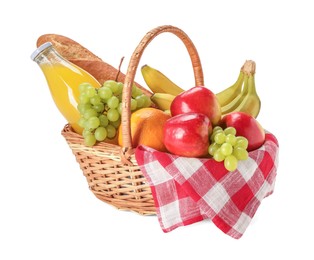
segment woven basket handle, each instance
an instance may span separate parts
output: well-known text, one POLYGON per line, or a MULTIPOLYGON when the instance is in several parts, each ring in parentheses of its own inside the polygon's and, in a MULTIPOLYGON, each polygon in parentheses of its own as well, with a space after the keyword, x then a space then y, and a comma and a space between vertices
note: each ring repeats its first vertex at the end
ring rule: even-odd
POLYGON ((133 53, 130 60, 125 78, 123 91, 122 98, 122 113, 121 117, 122 131, 122 138, 123 146, 120 153, 121 157, 121 161, 126 164, 133 164, 128 160, 134 153, 132 146, 132 142, 130 126, 130 119, 131 111, 130 107, 132 86, 134 82, 135 75, 139 64, 140 59, 145 49, 152 40, 158 35, 165 32, 169 32, 172 33, 182 40, 189 54, 192 63, 194 74, 195 82, 195 86, 200 86, 204 85, 204 81, 202 68, 199 56, 197 51, 193 43, 186 33, 185 33, 180 29, 176 27, 168 25, 160 26, 148 32, 143 38, 133 53))

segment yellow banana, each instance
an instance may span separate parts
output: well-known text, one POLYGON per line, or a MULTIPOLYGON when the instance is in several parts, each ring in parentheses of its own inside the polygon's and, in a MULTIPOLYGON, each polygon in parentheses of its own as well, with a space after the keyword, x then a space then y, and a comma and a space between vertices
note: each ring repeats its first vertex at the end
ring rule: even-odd
MULTIPOLYGON (((236 81, 233 85, 216 94, 218 100, 221 107, 222 116, 235 111, 241 111, 250 114, 256 118, 259 113, 261 105, 260 99, 256 91, 255 84, 255 62, 251 60, 247 60, 241 68, 240 72, 236 81)), ((151 96, 151 100, 161 109, 165 111, 169 111, 173 99, 179 94, 184 91, 163 74, 159 71, 145 64, 141 69, 144 80, 154 94, 151 96)))
POLYGON ((153 93, 165 93, 173 95, 177 95, 184 91, 183 89, 178 86, 162 73, 158 70, 151 67, 147 65, 143 65, 141 69, 142 77, 143 75, 144 80, 149 88, 153 93))
POLYGON ((254 74, 253 74, 249 76, 248 81, 248 91, 245 97, 242 101, 239 106, 234 109, 233 111, 238 111, 247 113, 251 115, 255 118, 258 116, 261 106, 261 101, 256 91, 254 74))
MULTIPOLYGON (((240 85, 239 83, 238 89, 241 91, 239 93, 238 90, 236 95, 232 94, 233 95, 233 99, 232 99, 227 103, 223 106, 221 106, 221 111, 222 115, 227 114, 233 111, 234 111, 235 108, 238 107, 246 96, 248 92, 248 75, 243 73, 241 73, 243 76, 243 83, 242 81, 240 85)), ((227 92, 227 94, 230 94, 230 92, 227 92)))
POLYGON ((234 100, 241 92, 244 78, 244 73, 241 68, 237 81, 236 79, 236 81, 233 85, 227 88, 216 94, 216 96, 221 107, 222 107, 228 104, 234 100))
POLYGON ((157 105, 158 108, 164 111, 170 110, 170 107, 173 100, 176 96, 171 94, 165 93, 154 93, 151 97, 152 102, 157 105))
MULTIPOLYGON (((241 71, 244 75, 243 82, 241 85, 241 91, 234 96, 234 98, 225 105, 221 107, 222 115, 224 115, 236 111, 246 112, 256 118, 260 110, 261 102, 259 97, 256 91, 255 84, 255 73, 256 65, 254 61, 249 60, 242 66, 241 71)), ((224 91, 220 92, 223 93, 224 91)))

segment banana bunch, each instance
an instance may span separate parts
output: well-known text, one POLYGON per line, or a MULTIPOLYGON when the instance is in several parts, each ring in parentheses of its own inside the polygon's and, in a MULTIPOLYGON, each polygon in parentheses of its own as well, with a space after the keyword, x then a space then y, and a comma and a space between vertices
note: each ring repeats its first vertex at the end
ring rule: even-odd
MULTIPOLYGON (((232 112, 238 111, 247 113, 256 118, 258 116, 261 106, 261 102, 256 90, 255 83, 255 72, 256 66, 255 62, 251 60, 247 60, 241 68, 240 72, 236 81, 233 85, 216 94, 218 100, 221 107, 222 116, 232 112)), ((142 75, 147 85, 153 93, 151 100, 161 109, 166 111, 170 109, 170 105, 174 98, 184 90, 178 86, 158 70, 155 69, 145 64, 141 69, 142 75)))
POLYGON ((220 104, 221 108, 222 115, 237 111, 247 113, 251 115, 256 118, 258 116, 261 106, 261 101, 257 93, 255 85, 255 72, 256 66, 255 62, 251 60, 247 60, 242 67, 239 74, 238 78, 235 83, 231 86, 227 88, 216 94, 216 96, 220 104))

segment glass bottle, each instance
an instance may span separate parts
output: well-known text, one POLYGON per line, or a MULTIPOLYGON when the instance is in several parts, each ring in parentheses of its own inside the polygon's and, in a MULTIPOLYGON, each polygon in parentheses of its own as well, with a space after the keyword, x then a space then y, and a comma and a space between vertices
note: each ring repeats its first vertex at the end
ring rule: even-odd
POLYGON ((80 114, 77 108, 79 97, 79 85, 82 83, 90 83, 93 87, 98 88, 100 87, 100 83, 90 74, 81 68, 62 57, 54 48, 50 42, 46 42, 37 48, 31 55, 31 59, 37 63, 45 76, 47 82, 53 99, 57 107, 66 120, 72 127, 75 132, 81 134, 83 129, 77 124, 80 118, 80 114))

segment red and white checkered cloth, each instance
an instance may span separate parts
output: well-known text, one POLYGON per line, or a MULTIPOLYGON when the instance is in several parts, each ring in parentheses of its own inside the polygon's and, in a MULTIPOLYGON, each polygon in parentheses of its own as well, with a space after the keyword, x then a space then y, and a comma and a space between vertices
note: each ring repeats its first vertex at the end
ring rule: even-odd
POLYGON ((138 163, 151 188, 156 207, 158 219, 161 227, 164 232, 168 232, 173 230, 178 227, 188 225, 209 218, 222 231, 232 237, 237 239, 241 237, 247 228, 263 198, 269 195, 273 192, 278 162, 278 142, 275 136, 267 131, 264 145, 258 149, 249 153, 249 158, 244 161, 239 161, 237 170, 229 172, 225 169, 222 162, 217 162, 212 159, 189 158, 177 156, 172 154, 160 152, 145 146, 141 146, 137 147, 135 154, 138 163))

